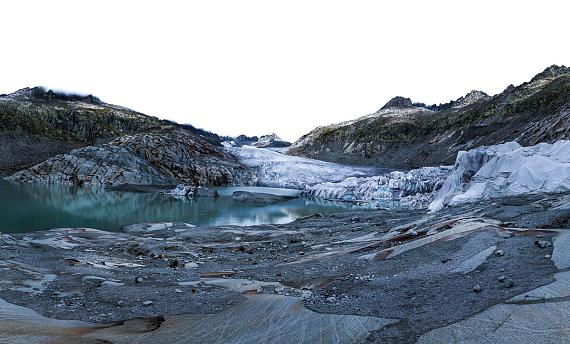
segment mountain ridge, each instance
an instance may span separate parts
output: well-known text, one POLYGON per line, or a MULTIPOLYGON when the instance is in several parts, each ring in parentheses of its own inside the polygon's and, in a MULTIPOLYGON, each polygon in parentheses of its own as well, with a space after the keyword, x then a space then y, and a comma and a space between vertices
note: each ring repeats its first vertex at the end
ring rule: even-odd
POLYGON ((333 162, 371 165, 406 169, 444 164, 452 164, 458 151, 484 145, 489 145, 513 140, 528 145, 570 137, 570 67, 552 65, 536 75, 529 81, 517 86, 509 86, 502 93, 492 96, 480 91, 474 91, 449 103, 429 106, 422 103, 412 103, 408 98, 396 97, 375 113, 353 120, 320 127, 304 135, 287 150, 287 154, 298 155, 333 162))

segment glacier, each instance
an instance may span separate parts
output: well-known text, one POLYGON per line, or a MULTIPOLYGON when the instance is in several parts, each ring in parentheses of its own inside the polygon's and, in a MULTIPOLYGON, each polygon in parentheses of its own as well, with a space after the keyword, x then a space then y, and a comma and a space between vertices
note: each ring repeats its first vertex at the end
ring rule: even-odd
POLYGON ((414 209, 425 208, 432 201, 436 191, 441 187, 446 178, 451 172, 452 166, 442 166, 438 167, 425 167, 405 172, 399 171, 394 171, 380 175, 369 177, 350 177, 340 182, 327 182, 305 187, 303 194, 310 197, 329 199, 333 200, 354 201, 383 204, 387 201, 398 201, 400 206, 414 209))
POLYGON ((372 167, 363 167, 344 165, 295 156, 286 155, 275 149, 258 148, 251 146, 244 146, 240 147, 225 147, 226 150, 236 157, 240 163, 256 171, 259 186, 298 189, 303 189, 307 186, 313 185, 325 182, 339 182, 351 177, 363 177, 375 175, 379 173, 380 169, 372 167))
POLYGON ((435 212, 446 207, 485 199, 526 194, 549 193, 565 192, 570 190, 570 140, 561 140, 554 143, 541 143, 533 146, 523 147, 515 142, 511 142, 464 151, 458 153, 453 169, 436 196, 429 206, 430 211, 435 212))

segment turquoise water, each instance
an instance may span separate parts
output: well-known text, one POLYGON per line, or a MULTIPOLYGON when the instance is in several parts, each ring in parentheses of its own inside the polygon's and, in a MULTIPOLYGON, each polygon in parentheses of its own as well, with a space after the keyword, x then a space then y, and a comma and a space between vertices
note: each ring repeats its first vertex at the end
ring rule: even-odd
POLYGON ((236 225, 273 224, 287 223, 300 217, 318 213, 326 214, 365 209, 349 203, 299 198, 280 203, 258 206, 235 201, 230 197, 232 192, 237 190, 256 191, 290 195, 299 194, 297 190, 274 189, 253 187, 225 188, 217 188, 224 197, 216 198, 201 198, 193 199, 177 198, 159 193, 141 193, 51 185, 21 184, 0 180, 0 232, 15 233, 66 227, 87 227, 115 231, 127 224, 149 222, 184 222, 196 225, 236 225))

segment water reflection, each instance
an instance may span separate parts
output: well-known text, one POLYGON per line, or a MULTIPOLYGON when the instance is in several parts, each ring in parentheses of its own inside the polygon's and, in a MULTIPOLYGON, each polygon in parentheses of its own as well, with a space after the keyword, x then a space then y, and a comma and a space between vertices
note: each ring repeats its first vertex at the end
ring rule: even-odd
MULTIPOLYGON (((180 199, 158 193, 137 193, 117 191, 108 191, 95 188, 80 188, 58 185, 20 184, 0 180, 0 232, 23 232, 61 227, 88 227, 109 230, 117 230, 123 225, 133 223, 166 221, 185 222, 197 225, 250 225, 264 223, 287 223, 297 218, 318 212, 326 214, 351 210, 366 210, 369 206, 358 206, 349 203, 328 201, 315 199, 297 198, 286 202, 262 206, 258 206, 234 201, 229 197, 214 198, 180 199)), ((230 195, 234 188, 220 189, 222 195, 230 195)), ((298 193, 298 191, 280 190, 285 194, 298 193)), ((243 191, 249 188, 238 188, 243 191)))

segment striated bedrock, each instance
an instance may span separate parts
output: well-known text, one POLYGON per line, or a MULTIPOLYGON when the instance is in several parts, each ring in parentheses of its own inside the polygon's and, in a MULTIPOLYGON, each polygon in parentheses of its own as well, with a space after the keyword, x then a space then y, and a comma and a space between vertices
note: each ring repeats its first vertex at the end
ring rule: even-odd
POLYGON ((289 154, 342 163, 363 164, 402 169, 408 169, 429 166, 449 165, 453 163, 458 152, 480 146, 491 145, 509 141, 516 141, 523 145, 532 145, 542 142, 552 142, 570 137, 570 68, 562 66, 551 66, 529 81, 517 86, 509 86, 502 93, 492 96, 479 91, 472 91, 465 96, 446 104, 430 105, 414 103, 408 98, 396 97, 375 113, 354 120, 317 128, 302 137, 287 150, 289 154))
POLYGON ((338 199, 348 201, 366 201, 371 202, 376 201, 395 200, 399 200, 402 206, 414 208, 425 208, 433 199, 434 194, 438 191, 453 168, 446 166, 441 167, 425 167, 407 172, 395 171, 378 176, 368 177, 351 177, 337 183, 331 182, 322 183, 306 187, 304 191, 305 195, 312 197, 331 199, 338 199))
POLYGON ((58 155, 28 169, 16 173, 7 178, 14 181, 56 184, 107 186, 114 186, 126 184, 145 185, 154 185, 171 183, 146 161, 137 157, 125 148, 106 144, 101 146, 90 146, 72 151, 68 154, 58 155))
POLYGON ((437 211, 449 205, 455 205, 500 197, 533 194, 568 192, 570 188, 570 140, 561 140, 552 144, 544 143, 528 147, 521 147, 516 141, 487 147, 480 147, 467 151, 459 152, 453 170, 442 186, 435 199, 429 206, 430 210, 437 211))
POLYGON ((105 186, 115 186, 127 184, 146 185, 159 185, 185 183, 192 185, 218 185, 251 184, 255 182, 255 177, 252 172, 237 162, 231 155, 192 134, 183 130, 167 128, 133 135, 122 136, 106 144, 73 150, 69 154, 59 155, 13 175, 9 179, 22 182, 38 182, 42 183, 105 186))
POLYGON ((145 160, 167 178, 195 186, 253 185, 257 182, 256 177, 252 171, 237 161, 235 157, 224 150, 209 143, 199 137, 184 130, 168 128, 140 134, 121 136, 110 143, 114 145, 127 148, 136 155, 145 160))

